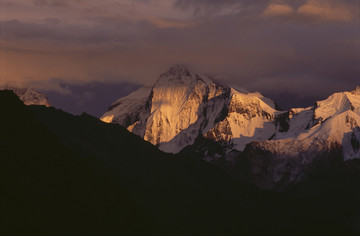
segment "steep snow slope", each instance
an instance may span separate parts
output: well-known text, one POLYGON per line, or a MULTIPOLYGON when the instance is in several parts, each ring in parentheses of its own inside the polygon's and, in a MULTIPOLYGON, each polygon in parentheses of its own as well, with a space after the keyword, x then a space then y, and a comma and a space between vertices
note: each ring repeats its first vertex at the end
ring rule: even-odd
POLYGON ((314 118, 319 120, 321 122, 335 115, 340 114, 346 111, 351 110, 358 114, 360 114, 360 87, 357 87, 354 91, 348 92, 336 93, 332 95, 327 99, 323 101, 317 102, 315 108, 316 108, 315 112, 315 116, 314 118))
POLYGON ((177 153, 187 146, 193 144, 198 137, 203 137, 219 143, 224 147, 225 153, 232 150, 243 151, 248 144, 254 141, 258 142, 257 146, 262 149, 285 156, 299 156, 299 153, 306 153, 326 150, 334 144, 342 146, 343 142, 347 143, 343 148, 345 158, 358 157, 353 148, 354 138, 350 135, 359 124, 360 106, 360 86, 353 91, 337 93, 322 101, 316 102, 315 106, 306 108, 294 108, 287 111, 277 111, 274 102, 259 93, 249 93, 244 90, 240 91, 233 88, 219 84, 206 76, 200 76, 191 72, 184 65, 178 65, 171 68, 159 77, 152 88, 142 88, 128 96, 120 99, 113 104, 101 119, 106 122, 118 123, 126 127, 131 131, 158 146, 162 151, 177 153))
POLYGON ((202 113, 205 101, 207 100, 208 88, 204 80, 203 80, 198 76, 189 72, 185 67, 178 67, 172 68, 167 72, 159 77, 152 90, 152 104, 149 118, 148 116, 145 130, 144 139, 149 141, 154 144, 159 144, 164 147, 163 150, 168 151, 176 151, 178 145, 180 147, 187 144, 191 144, 192 139, 196 138, 196 130, 199 130, 203 117, 202 113), (169 142, 182 131, 188 129, 192 130, 186 135, 185 139, 180 140, 172 145, 161 145, 169 142))
POLYGON ((106 122, 113 122, 118 123, 126 127, 131 131, 139 135, 165 151, 170 152, 178 152, 185 146, 193 143, 193 142, 198 135, 205 118, 203 112, 207 105, 207 101, 219 95, 219 90, 216 85, 208 86, 209 79, 201 79, 198 75, 189 72, 187 68, 181 65, 177 65, 166 72, 159 77, 152 88, 148 90, 145 88, 138 90, 131 95, 115 102, 111 109, 101 119, 106 122))
POLYGON ((360 90, 358 86, 356 90, 348 92, 337 93, 322 101, 316 103, 314 107, 303 109, 292 109, 285 113, 279 114, 276 120, 277 131, 272 140, 267 140, 250 144, 247 149, 240 157, 242 165, 250 166, 250 170, 247 170, 249 175, 254 176, 262 176, 262 178, 258 179, 256 184, 266 188, 272 188, 279 184, 286 184, 297 182, 304 178, 318 166, 332 164, 340 160, 346 160, 360 157, 359 146, 360 148, 360 133, 359 129, 360 119, 360 90))
POLYGON ((278 128, 276 135, 274 136, 274 140, 281 140, 290 139, 298 141, 316 139, 331 139, 342 145, 343 135, 350 132, 359 126, 360 110, 360 87, 358 87, 354 90, 349 92, 336 93, 322 101, 316 102, 315 106, 303 109, 290 109, 288 112, 278 116, 277 124, 278 128))
POLYGON ((258 93, 252 93, 222 85, 205 76, 200 76, 189 71, 185 66, 177 65, 160 76, 152 88, 143 88, 127 97, 120 99, 112 105, 102 118, 103 121, 118 123, 126 127, 131 131, 157 146, 163 151, 175 153, 179 152, 186 147, 190 150, 201 153, 205 160, 214 162, 236 171, 241 162, 242 168, 247 167, 247 171, 242 171, 242 175, 247 175, 261 187, 270 188, 281 185, 285 186, 302 180, 310 173, 320 166, 326 165, 347 159, 360 158, 360 87, 348 92, 335 93, 326 99, 318 102, 313 107, 303 108, 293 108, 287 111, 278 111, 273 101, 258 93), (214 144, 219 145, 215 148, 209 147, 214 144))
POLYGON ((129 96, 121 99, 114 103, 101 119, 105 122, 114 122, 122 125, 157 146, 163 151, 177 153, 185 147, 194 143, 197 137, 202 136, 221 143, 225 146, 233 146, 234 149, 243 150, 246 144, 252 141, 267 139, 275 133, 275 126, 272 122, 276 114, 275 105, 271 100, 264 97, 259 93, 242 93, 232 88, 220 84, 205 76, 200 76, 191 72, 184 65, 178 65, 173 67, 158 78, 150 92, 145 89, 140 90, 129 96))
POLYGON ((352 133, 355 128, 360 124, 360 116, 352 111, 346 111, 330 118, 325 122, 321 125, 319 124, 303 132, 298 135, 293 137, 273 140, 268 140, 258 143, 263 149, 280 155, 281 154, 285 156, 297 156, 303 152, 316 151, 329 150, 332 146, 332 144, 336 144, 341 145, 344 138, 344 134, 352 133))
POLYGON ((273 122, 276 113, 279 113, 275 109, 275 104, 262 96, 260 93, 249 93, 247 94, 241 93, 231 88, 230 101, 228 108, 228 113, 224 120, 217 123, 210 131, 205 134, 205 137, 215 141, 228 143, 234 149, 241 151, 245 148, 246 145, 252 141, 258 141, 268 139, 275 133, 275 126, 273 122), (269 102, 267 104, 263 101, 269 102))
POLYGON ((50 104, 45 94, 39 92, 33 89, 29 88, 16 88, 8 86, 0 86, 0 90, 11 90, 23 101, 25 105, 43 105, 49 107, 50 107, 50 104))
POLYGON ((125 98, 121 98, 116 101, 111 105, 106 113, 102 116, 102 120, 107 123, 117 123, 125 127, 128 127, 133 124, 143 116, 146 111, 146 103, 148 99, 149 95, 151 91, 151 87, 143 87, 138 90, 132 93, 125 98))

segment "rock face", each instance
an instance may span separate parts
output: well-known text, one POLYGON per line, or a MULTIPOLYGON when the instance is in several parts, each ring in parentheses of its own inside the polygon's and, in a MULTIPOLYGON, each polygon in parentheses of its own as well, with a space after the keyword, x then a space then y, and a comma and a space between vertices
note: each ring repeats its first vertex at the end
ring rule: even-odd
POLYGON ((113 122, 118 123, 126 127, 131 131, 157 146, 165 152, 177 153, 187 146, 194 144, 196 138, 201 136, 221 143, 225 146, 242 151, 246 144, 256 140, 268 139, 275 131, 275 126, 273 122, 276 112, 274 103, 268 99, 264 98, 260 93, 242 93, 232 88, 219 84, 207 76, 200 76, 189 71, 185 66, 177 65, 160 76, 151 89, 143 88, 124 98, 120 99, 114 103, 101 119, 106 122, 113 122))
POLYGON ((50 107, 50 104, 45 94, 42 93, 30 88, 18 88, 6 86, 2 86, 1 88, 0 86, 0 90, 11 90, 23 101, 25 105, 43 105, 49 107, 50 107))
POLYGON ((360 157, 360 86, 349 92, 335 93, 325 100, 316 102, 314 106, 306 108, 294 108, 287 111, 281 111, 277 110, 274 102, 259 93, 251 93, 222 85, 207 76, 200 76, 189 71, 185 66, 177 65, 160 76, 152 88, 143 88, 124 98, 118 99, 101 118, 104 122, 113 122, 125 126, 129 130, 155 145, 165 152, 177 153, 183 150, 199 152, 205 160, 218 164, 237 175, 264 188, 281 188, 300 181, 310 174, 323 166, 335 164, 341 161, 360 157))

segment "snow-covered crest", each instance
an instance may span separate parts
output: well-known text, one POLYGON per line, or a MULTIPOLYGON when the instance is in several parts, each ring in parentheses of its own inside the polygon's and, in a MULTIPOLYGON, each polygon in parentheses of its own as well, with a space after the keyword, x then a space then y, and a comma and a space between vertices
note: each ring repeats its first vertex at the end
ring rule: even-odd
POLYGON ((43 105, 49 107, 50 107, 50 104, 46 96, 46 95, 31 88, 17 88, 9 86, 0 86, 0 90, 11 90, 23 101, 25 105, 43 105))
POLYGON ((263 176, 257 180, 256 184, 264 188, 273 188, 281 185, 286 186, 291 183, 295 183, 304 179, 310 173, 321 165, 328 165, 335 164, 339 161, 357 158, 360 158, 360 134, 359 130, 360 118, 360 94, 358 89, 348 92, 336 93, 322 101, 316 102, 316 106, 303 109, 291 109, 284 113, 278 114, 275 120, 276 127, 276 131, 271 140, 266 140, 250 144, 242 157, 251 168, 249 175, 263 176))
MULTIPOLYGON (((102 121, 119 123, 165 151, 175 153, 180 151, 185 147, 193 144, 198 137, 203 137, 221 143, 229 151, 234 150, 243 151, 246 145, 254 141, 260 142, 268 140, 275 143, 283 142, 287 143, 301 142, 301 148, 305 149, 310 145, 304 143, 312 143, 314 139, 334 140, 341 145, 345 133, 350 132, 345 119, 350 119, 356 121, 356 127, 360 109, 360 86, 353 91, 333 94, 325 100, 317 102, 314 107, 304 108, 294 108, 287 111, 277 111, 274 102, 270 99, 257 92, 251 94, 245 90, 239 90, 214 82, 209 76, 201 76, 192 72, 185 65, 177 65, 160 75, 152 88, 143 88, 124 98, 118 99, 102 117, 102 121)), ((297 151, 292 147, 298 147, 300 143, 287 148, 280 144, 278 153, 288 153, 297 151)))
POLYGON ((323 101, 316 102, 314 106, 306 108, 293 108, 287 111, 278 111, 273 101, 257 92, 251 93, 241 89, 236 89, 217 83, 208 76, 201 76, 192 72, 184 66, 178 65, 160 75, 152 88, 143 88, 132 94, 115 102, 102 117, 102 121, 118 123, 126 127, 131 131, 157 146, 163 151, 176 153, 189 146, 202 152, 206 161, 216 161, 223 157, 229 166, 237 162, 234 153, 241 153, 239 159, 249 162, 245 165, 252 169, 251 175, 262 176, 266 179, 257 184, 262 187, 271 188, 279 183, 286 184, 302 180, 317 165, 323 161, 328 164, 327 159, 341 156, 343 160, 355 158, 360 158, 360 87, 348 92, 335 93, 323 101), (221 153, 212 153, 206 143, 200 140, 211 140, 221 145, 222 149, 221 153))
POLYGON ((245 137, 242 145, 236 147, 242 150, 247 143, 260 138, 254 136, 255 129, 267 128, 266 139, 274 133, 275 127, 272 123, 276 112, 274 103, 259 93, 242 93, 232 88, 219 84, 207 76, 201 76, 190 71, 186 66, 177 65, 160 75, 150 92, 143 93, 139 91, 114 103, 101 119, 106 122, 115 122, 125 126, 163 150, 169 152, 178 152, 187 146, 193 144, 197 137, 202 136, 221 142, 229 143, 238 138, 245 137), (223 126, 227 126, 227 133, 222 133, 223 126), (134 100, 134 94, 138 97, 134 100), (133 108, 129 108, 130 103, 133 108), (143 96, 140 94, 148 94, 143 96))

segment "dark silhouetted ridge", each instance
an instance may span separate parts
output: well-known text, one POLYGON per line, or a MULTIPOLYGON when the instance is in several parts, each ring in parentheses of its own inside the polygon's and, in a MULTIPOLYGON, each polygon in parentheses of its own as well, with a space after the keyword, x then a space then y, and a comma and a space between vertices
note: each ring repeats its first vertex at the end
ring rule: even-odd
POLYGON ((0 95, 0 108, 2 112, 0 119, 0 189, 0 235, 355 235, 359 233, 358 221, 360 210, 358 184, 360 180, 359 160, 347 161, 309 177, 308 181, 299 184, 281 193, 258 190, 251 186, 240 183, 219 168, 202 161, 198 153, 188 149, 176 156, 159 151, 156 147, 118 125, 104 123, 89 115, 74 116, 59 110, 42 106, 26 107, 11 91, 2 91, 0 95))

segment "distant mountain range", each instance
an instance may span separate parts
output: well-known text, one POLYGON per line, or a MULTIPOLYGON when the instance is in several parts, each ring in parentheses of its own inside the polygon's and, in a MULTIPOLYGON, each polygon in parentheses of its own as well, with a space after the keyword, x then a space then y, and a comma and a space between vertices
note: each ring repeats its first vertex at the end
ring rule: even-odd
POLYGON ((346 160, 360 157, 360 86, 352 91, 333 94, 324 101, 316 102, 314 106, 306 108, 295 108, 285 111, 280 110, 273 101, 259 93, 250 93, 245 90, 239 90, 219 83, 208 76, 201 76, 192 72, 182 65, 176 65, 161 75, 152 87, 144 87, 125 97, 115 101, 101 118, 104 122, 120 124, 139 136, 155 145, 161 150, 171 153, 178 153, 182 151, 191 150, 201 154, 204 160, 219 164, 238 175, 241 171, 241 175, 263 188, 281 188, 304 179, 312 171, 325 164, 331 164, 340 160, 346 160))
MULTIPOLYGON (((322 101, 316 102, 314 106, 306 108, 294 108, 284 111, 278 108, 272 100, 257 92, 253 93, 223 85, 206 75, 199 75, 190 71, 186 66, 176 65, 161 75, 152 87, 143 87, 126 97, 120 98, 111 105, 108 110, 100 119, 105 122, 118 124, 156 146, 162 151, 170 153, 181 153, 189 155, 198 155, 200 159, 205 160, 221 167, 236 177, 265 189, 283 189, 304 180, 310 175, 325 167, 335 165, 339 162, 360 158, 360 86, 352 91, 337 93, 322 101)), ((40 105, 51 106, 45 95, 32 89, 24 89, 9 87, 1 88, 13 90, 26 105, 40 105)))
POLYGON ((49 101, 48 100, 46 95, 34 89, 30 88, 22 88, 7 86, 0 86, 0 90, 10 90, 14 92, 24 103, 26 105, 43 105, 49 107, 51 106, 49 101))
MULTIPOLYGON (((176 65, 161 75, 152 87, 143 87, 126 97, 120 98, 111 105, 108 110, 100 119, 107 123, 117 123, 154 145, 164 152, 173 153, 185 153, 189 155, 197 155, 202 159, 220 166, 228 172, 241 179, 266 189, 281 189, 286 188, 305 179, 312 173, 326 166, 330 166, 342 161, 360 158, 360 86, 352 91, 337 93, 322 101, 316 102, 313 107, 303 108, 294 108, 284 111, 278 108, 272 100, 257 92, 253 93, 223 85, 206 75, 199 75, 190 71, 186 66, 176 65)), ((40 105, 51 106, 45 95, 33 89, 23 89, 11 87, 1 87, 14 91, 26 105, 40 105)))
MULTIPOLYGON (((0 116, 0 189, 0 235, 236 235, 359 235, 360 205, 359 201, 360 159, 345 159, 343 152, 339 152, 340 145, 334 147, 333 159, 321 153, 314 159, 325 159, 329 162, 322 162, 306 173, 307 178, 299 183, 282 181, 275 184, 282 192, 261 190, 243 181, 265 186, 260 182, 267 179, 266 175, 252 174, 251 169, 257 167, 261 173, 271 170, 273 162, 283 171, 291 170, 291 165, 280 166, 284 161, 274 153, 262 149, 263 141, 255 141, 246 145, 244 151, 236 151, 231 145, 205 137, 196 137, 194 142, 176 154, 165 153, 118 124, 108 124, 86 114, 75 116, 54 108, 36 105, 26 106, 10 91, 0 91, 0 108, 4 115, 0 116), (227 171, 203 161, 204 156, 227 171)), ((245 114, 250 121, 260 114, 263 122, 274 122, 275 130, 279 129, 279 122, 286 128, 286 122, 276 116, 289 117, 287 133, 291 132, 294 117, 271 106, 270 102, 258 94, 244 94, 269 113, 274 110, 275 118, 268 117, 263 111, 245 114)), ((309 130, 325 126, 332 118, 320 121, 309 130)), ((231 112, 223 113, 215 123, 221 123, 231 112)), ((351 131, 351 147, 356 146, 357 132, 354 137, 351 131)), ((356 91, 344 95, 353 103, 352 96, 358 96, 356 91)), ((202 101, 189 91, 191 101, 202 101)), ((185 101, 182 111, 191 110, 185 101)), ((230 91, 235 97, 245 93, 230 91)), ((241 115, 245 107, 234 111, 241 115)), ((300 169, 304 163, 295 161, 300 169)), ((173 91, 170 102, 177 92, 173 91)), ((321 102, 314 110, 321 108, 321 102)))

